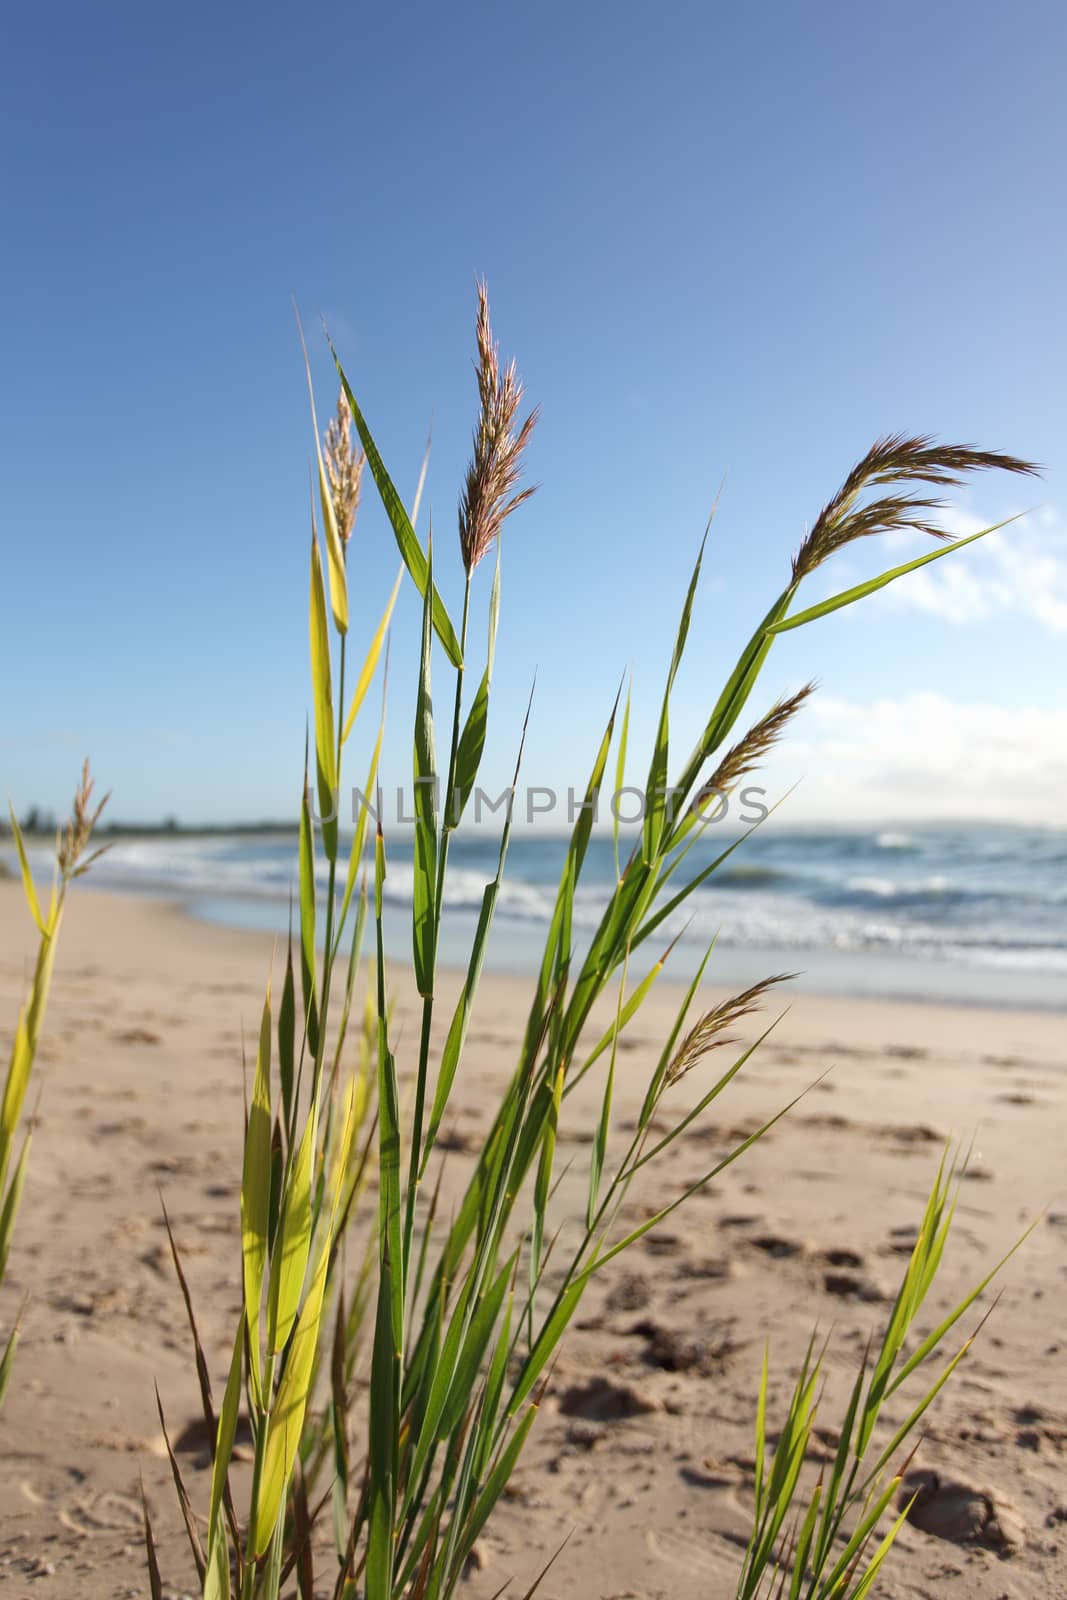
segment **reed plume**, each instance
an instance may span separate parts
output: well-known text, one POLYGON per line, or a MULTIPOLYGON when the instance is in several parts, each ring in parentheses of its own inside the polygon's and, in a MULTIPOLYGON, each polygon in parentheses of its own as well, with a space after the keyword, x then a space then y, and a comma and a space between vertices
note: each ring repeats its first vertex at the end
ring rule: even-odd
POLYGON ((790 722, 816 688, 813 680, 791 696, 778 701, 725 755, 710 778, 702 786, 694 803, 695 810, 701 811, 712 798, 723 796, 759 767, 766 756, 782 736, 790 722))
POLYGON ((62 877, 65 882, 84 874, 90 867, 111 846, 101 846, 86 859, 82 859, 96 824, 110 797, 110 791, 91 809, 95 781, 91 775, 89 758, 83 761, 81 780, 73 800, 71 813, 57 847, 57 859, 62 877))
POLYGON ((770 989, 795 977, 796 973, 784 973, 763 979, 744 991, 720 1003, 705 1013, 686 1034, 667 1067, 665 1080, 667 1085, 675 1084, 688 1074, 711 1050, 736 1042, 736 1037, 726 1032, 744 1017, 758 1010, 770 989))
POLYGON ((521 475, 521 458, 537 420, 540 408, 533 408, 516 432, 515 421, 525 391, 512 361, 501 374, 498 348, 492 334, 486 283, 478 283, 478 311, 476 329, 478 352, 477 370, 480 405, 479 416, 474 435, 473 456, 469 464, 459 506, 459 536, 463 562, 468 577, 490 549, 507 517, 536 491, 532 486, 513 494, 521 475))
POLYGON ((946 503, 941 499, 905 492, 880 496, 864 504, 857 503, 866 491, 894 483, 915 483, 957 487, 973 471, 997 469, 1024 475, 1038 475, 1041 469, 1033 463, 1001 452, 981 451, 972 446, 939 444, 930 437, 894 434, 879 439, 850 472, 837 492, 824 506, 793 559, 793 579, 796 584, 837 551, 856 540, 896 529, 913 529, 942 540, 952 537, 931 518, 946 503))
POLYGON ((323 442, 323 457, 339 535, 344 546, 350 540, 360 500, 362 475, 365 463, 365 454, 352 439, 352 416, 343 389, 339 394, 335 416, 329 422, 323 442))

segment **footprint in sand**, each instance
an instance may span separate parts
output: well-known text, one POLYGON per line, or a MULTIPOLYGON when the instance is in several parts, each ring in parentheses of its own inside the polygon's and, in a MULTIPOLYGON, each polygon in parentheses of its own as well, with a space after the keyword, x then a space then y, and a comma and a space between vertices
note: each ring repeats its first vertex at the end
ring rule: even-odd
POLYGON ((864 1265, 864 1259, 860 1253, 850 1248, 833 1248, 822 1252, 822 1259, 831 1267, 850 1269, 858 1269, 864 1265))
POLYGON ((640 1274, 630 1273, 621 1277, 605 1299, 605 1309, 609 1311, 634 1311, 642 1309, 647 1306, 651 1298, 651 1288, 647 1279, 640 1274))
POLYGON ((656 1412, 662 1409, 658 1400, 635 1385, 598 1375, 581 1383, 570 1386, 560 1397, 560 1410, 563 1415, 594 1422, 619 1421, 656 1412))
POLYGON ((790 1258, 806 1254, 807 1248, 805 1242, 775 1234, 764 1234, 750 1240, 751 1245, 763 1253, 776 1259, 790 1258))
POLYGON ((876 1134, 889 1142, 902 1153, 913 1151, 934 1143, 941 1144, 945 1142, 944 1137, 940 1132, 924 1124, 916 1124, 882 1128, 876 1130, 876 1134))
POLYGON ((642 1358, 649 1365, 671 1373, 693 1372, 705 1377, 720 1373, 742 1346, 732 1335, 730 1323, 712 1324, 707 1334, 699 1338, 687 1339, 674 1330, 653 1320, 645 1320, 632 1327, 630 1333, 646 1340, 642 1358))
POLYGON ((875 1303, 887 1300, 889 1296, 887 1290, 873 1279, 858 1272, 843 1270, 829 1270, 823 1274, 823 1287, 826 1292, 840 1298, 853 1299, 875 1303))
POLYGON ((944 1477, 933 1471, 919 1470, 905 1476, 898 1502, 902 1509, 911 1502, 907 1515, 910 1523, 931 1536, 957 1544, 982 1546, 1010 1555, 1023 1546, 1026 1536, 1025 1527, 1017 1509, 995 1490, 944 1477))
POLYGON ((679 1235, 654 1231, 645 1235, 643 1242, 645 1249, 653 1255, 670 1255, 679 1253, 684 1250, 684 1242, 679 1235))

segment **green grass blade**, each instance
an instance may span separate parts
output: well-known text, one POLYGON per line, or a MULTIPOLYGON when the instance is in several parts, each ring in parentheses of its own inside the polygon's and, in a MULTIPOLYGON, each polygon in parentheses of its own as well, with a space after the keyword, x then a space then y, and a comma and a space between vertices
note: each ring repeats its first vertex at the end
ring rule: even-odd
POLYGON ((460 1424, 475 1387, 485 1353, 497 1322, 518 1257, 518 1250, 502 1266, 494 1282, 475 1309, 457 1363, 448 1399, 441 1417, 440 1431, 444 1436, 452 1433, 460 1424))
POLYGON ((275 1355, 283 1349, 292 1329, 300 1302, 311 1245, 312 1217, 311 1190, 312 1164, 318 1129, 318 1101, 314 1098, 283 1192, 280 1221, 272 1253, 268 1303, 268 1355, 275 1355))
POLYGON ((22 832, 12 807, 9 802, 9 813, 12 833, 18 858, 25 897, 35 924, 43 937, 49 937, 49 929, 42 915, 34 882, 27 858, 22 832))
POLYGON ((370 645, 353 694, 342 735, 342 743, 347 741, 375 674, 398 595, 403 573, 403 566, 398 573, 391 594, 370 645))
POLYGON ((882 1564, 906 1521, 911 1502, 899 1513, 899 1515, 880 1543, 864 1575, 849 1600, 863 1600, 871 1591, 875 1579, 882 1564))
MULTIPOLYGON (((370 812, 371 797, 375 795, 385 724, 385 708, 383 703, 382 713, 364 791, 367 804, 360 805, 351 846, 345 886, 338 922, 338 947, 344 930, 359 868, 363 858, 370 812)), ((378 809, 375 805, 375 816, 378 809)))
POLYGON ((366 1600, 391 1600, 393 1586, 394 1530, 394 1488, 396 1476, 397 1437, 399 1432, 399 1403, 396 1391, 397 1362, 391 1315, 393 1266, 387 1245, 381 1266, 375 1335, 372 1354, 371 1385, 372 1402, 369 1430, 369 1508, 366 1562, 366 1600))
POLYGON ((447 1108, 466 1037, 470 1014, 479 979, 498 889, 498 881, 494 881, 485 887, 466 980, 451 1021, 442 1056, 425 1144, 422 1165, 423 1174, 447 1108))
MULTIPOLYGON (((632 676, 627 686, 627 692, 616 759, 615 778, 615 793, 619 796, 625 785, 625 774, 631 704, 632 676)), ((617 806, 612 811, 614 859, 616 879, 620 878, 619 830, 620 824, 617 806)))
POLYGON ((162 1582, 147 1500, 142 1479, 140 1486, 143 1528, 151 1600, 163 1600, 162 1582))
POLYGON ((267 1552, 283 1509, 287 1487, 298 1449, 314 1375, 327 1278, 334 1242, 334 1231, 343 1178, 347 1169, 354 1131, 355 1087, 350 1080, 346 1092, 341 1135, 328 1181, 323 1228, 314 1272, 288 1350, 279 1386, 271 1409, 249 1540, 250 1551, 257 1559, 267 1552))
POLYGON ((338 775, 331 678, 330 649, 322 569, 317 540, 312 534, 309 628, 314 714, 315 740, 319 803, 324 850, 330 861, 336 861, 338 836, 338 775))
POLYGON ((365 419, 356 401, 332 343, 330 347, 342 386, 374 480, 405 564, 420 593, 425 596, 429 587, 432 594, 433 625, 450 660, 457 667, 462 664, 463 658, 456 632, 443 602, 432 582, 428 564, 408 515, 388 473, 365 419))
POLYGON ((453 1570, 458 1572, 512 1475, 537 1413, 537 1404, 531 1404, 520 1421, 507 1445, 492 1470, 473 1507, 463 1533, 453 1570))
POLYGON ((337 631, 343 635, 348 628, 348 602, 344 552, 337 524, 332 495, 324 466, 308 355, 300 320, 298 315, 297 320, 305 366, 315 444, 318 486, 325 533, 330 587, 331 606, 337 631))
POLYGON ((828 1597, 840 1593, 839 1585, 856 1557, 870 1537, 877 1524, 898 1488, 898 1480, 893 1478, 874 1499, 852 1533, 828 1578, 824 1580, 823 1591, 828 1597))
POLYGON ((5 1395, 9 1384, 19 1337, 19 1325, 17 1321, 5 1344, 3 1355, 0 1359, 0 1407, 2 1407, 5 1395))
POLYGON ((890 570, 873 579, 853 587, 799 613, 777 621, 767 631, 775 635, 800 627, 864 598, 909 573, 946 556, 1014 522, 1027 513, 1019 513, 1014 516, 945 545, 890 570))
POLYGON ((241 1212, 244 1297, 254 1392, 260 1394, 259 1353, 260 1302, 267 1251, 271 1180, 271 1113, 270 1090, 271 1024, 270 989, 268 985, 262 1016, 253 1091, 246 1132, 241 1192, 241 1212))
POLYGON ((990 1284, 1038 1225, 1039 1217, 1025 1231, 982 1280, 922 1342, 887 1388, 887 1396, 892 1394, 938 1345, 951 1328, 990 1284))
POLYGON ((313 1056, 318 1056, 318 1012, 316 996, 316 905, 313 831, 306 782, 302 801, 299 840, 299 890, 302 990, 308 1048, 313 1056))
POLYGON ((431 672, 432 630, 428 588, 424 600, 420 673, 415 723, 413 772, 415 831, 414 837, 413 934, 414 967, 418 992, 424 998, 432 997, 434 986, 436 928, 435 903, 437 866, 437 838, 435 809, 436 765, 434 742, 431 672))
POLYGON ((241 1396, 241 1384, 244 1344, 244 1329, 239 1323, 235 1339, 222 1406, 217 1423, 209 1507, 209 1543, 213 1542, 219 1519, 219 1514, 226 1494, 227 1478, 236 1434, 241 1396))
POLYGON ((587 1277, 600 1270, 609 1262, 658 1225, 694 1194, 698 1192, 757 1142, 797 1104, 807 1091, 806 1089, 750 1135, 720 1162, 689 1186, 677 1197, 600 1255, 597 1260, 584 1270, 583 1277, 587 1277))
POLYGON ((542 1327, 520 1370, 507 1409, 508 1416, 514 1417, 530 1395, 557 1347, 580 1302, 589 1275, 587 1272, 567 1285, 542 1327))
POLYGON ((619 1035, 622 1027, 622 1016, 628 966, 628 953, 623 965, 623 973, 619 989, 614 1029, 612 1035, 608 1070, 606 1076, 600 1112, 591 1149, 590 1176, 587 1206, 587 1229, 592 1232, 597 1214, 600 1182, 606 1156, 610 1129, 619 1035))
MULTIPOLYGON (((466 1038, 467 1029, 477 990, 500 886, 503 877, 512 826, 512 812, 509 806, 502 831, 496 875, 485 888, 468 965, 467 976, 451 1022, 441 1060, 422 1161, 420 1176, 423 1174, 445 1113, 466 1038)), ((512 782, 514 792, 521 767, 530 712, 529 703, 524 719, 512 782)))
POLYGON ((677 630, 661 708, 660 718, 647 780, 645 813, 643 828, 643 860, 650 865, 658 856, 667 804, 667 776, 669 733, 669 707, 675 679, 685 650, 708 532, 706 528, 691 577, 677 630))
POLYGON ((622 1032, 638 1011, 661 973, 669 956, 672 945, 648 972, 626 1001, 612 1025, 608 1027, 579 1069, 571 1075, 569 1089, 573 1089, 603 1054, 614 1046, 622 1032))
POLYGON ((0 1283, 4 1279, 14 1225, 21 1199, 25 1180, 27 1160, 32 1136, 27 1132, 0 1210, 0 1283))
MULTIPOLYGON (((679 805, 687 799, 705 762, 725 740, 741 712, 756 681, 773 642, 772 628, 783 617, 795 591, 791 585, 776 600, 748 642, 718 699, 700 739, 675 787, 679 805)), ((686 812, 668 837, 667 848, 674 844, 693 822, 686 812)))
POLYGON ((566 1067, 561 1063, 557 1070, 553 1086, 551 1108, 542 1141, 534 1194, 534 1212, 530 1251, 530 1280, 531 1292, 535 1289, 540 1272, 547 1206, 550 1193, 560 1111, 563 1095, 566 1067))
POLYGON ((291 934, 290 930, 286 968, 279 1010, 278 1027, 279 1077, 285 1128, 287 1136, 291 1143, 294 1111, 295 1061, 295 987, 291 934))
POLYGON ((488 666, 483 674, 463 727, 456 755, 455 782, 447 800, 446 828, 453 830, 458 826, 476 780, 484 749, 487 728, 490 679, 488 666))
POLYGON ((663 1090, 667 1071, 696 993, 703 978, 704 972, 718 938, 717 933, 709 943, 677 1010, 670 1030, 664 1042, 658 1061, 648 1085, 639 1117, 639 1124, 642 1129, 648 1125, 663 1090))

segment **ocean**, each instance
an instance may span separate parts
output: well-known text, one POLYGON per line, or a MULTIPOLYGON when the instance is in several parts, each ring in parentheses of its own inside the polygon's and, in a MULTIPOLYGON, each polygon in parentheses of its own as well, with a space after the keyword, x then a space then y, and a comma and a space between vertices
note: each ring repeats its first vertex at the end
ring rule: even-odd
MULTIPOLYGON (((664 976, 690 976, 712 936, 719 935, 707 977, 725 983, 747 982, 773 971, 799 971, 798 984, 815 991, 1067 1008, 1067 832, 1002 825, 942 825, 850 829, 776 827, 772 821, 753 834, 644 948, 650 959, 677 934, 679 938, 664 976)), ((121 835, 92 872, 95 887, 168 897, 194 918, 285 933, 296 888, 295 833, 121 835)), ((515 829, 486 965, 497 970, 531 972, 539 961, 565 850, 565 840, 515 829)), ((463 965, 486 883, 495 874, 497 840, 482 833, 453 837, 440 960, 463 965)), ((402 959, 410 952, 411 840, 387 841, 386 932, 388 952, 402 959)), ((612 839, 594 835, 575 906, 576 943, 591 936, 616 873, 612 839)), ((711 828, 687 858, 692 872, 720 853, 731 837, 711 828)), ((48 871, 47 852, 34 850, 35 870, 48 871)))

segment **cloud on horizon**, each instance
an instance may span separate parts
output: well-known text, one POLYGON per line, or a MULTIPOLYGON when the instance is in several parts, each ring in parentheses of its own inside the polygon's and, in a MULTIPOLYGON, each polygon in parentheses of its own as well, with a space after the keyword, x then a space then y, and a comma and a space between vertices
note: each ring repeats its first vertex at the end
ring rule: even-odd
POLYGON ((796 735, 757 781, 774 797, 799 778, 799 786, 782 809, 784 821, 966 820, 1067 825, 1067 708, 1007 707, 983 702, 963 703, 933 691, 921 691, 902 697, 865 703, 818 695, 807 708, 796 735))
MULTIPOLYGON (((1022 618, 1055 632, 1067 632, 1067 529, 1055 508, 1043 507, 1015 524, 997 531, 968 549, 966 555, 933 563, 882 590, 878 600, 895 611, 919 610, 954 625, 967 625, 1005 616, 1022 618)), ((989 523, 970 513, 954 510, 943 523, 956 538, 975 533, 989 523)), ((930 546, 903 534, 887 541, 898 545, 902 561, 930 546)))

